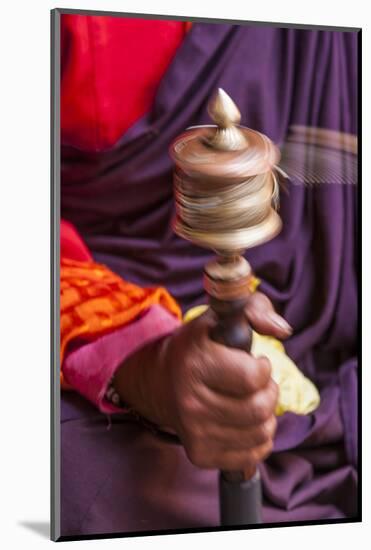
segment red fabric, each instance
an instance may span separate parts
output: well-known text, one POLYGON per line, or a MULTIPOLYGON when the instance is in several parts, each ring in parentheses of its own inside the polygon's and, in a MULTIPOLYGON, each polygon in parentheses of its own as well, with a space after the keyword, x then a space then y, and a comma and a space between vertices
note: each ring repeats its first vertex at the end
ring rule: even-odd
POLYGON ((72 260, 81 261, 90 261, 93 259, 88 249, 83 241, 72 224, 64 220, 61 220, 60 227, 60 238, 61 248, 60 252, 61 258, 68 258, 72 260))
POLYGON ((189 27, 189 23, 178 21, 165 21, 103 16, 69 15, 64 14, 61 20, 61 138, 63 144, 91 151, 99 151, 112 147, 121 136, 133 123, 150 109, 160 82, 176 51, 189 27))
MULTIPOLYGON (((185 22, 158 21, 79 15, 62 15, 61 32, 61 139, 63 144, 90 151, 99 151, 112 147, 128 128, 151 108, 160 81, 191 23, 185 22)), ((137 347, 176 328, 180 321, 168 312, 165 305, 153 305, 139 318, 104 336, 95 335, 94 341, 71 352, 64 362, 61 374, 61 385, 64 389, 73 388, 90 399, 104 412, 113 412, 115 408, 104 402, 104 392, 118 363, 137 347), (66 370, 70 379, 71 386, 63 379, 66 370)), ((66 258, 79 262, 92 262, 92 256, 76 230, 69 222, 62 220, 60 230, 62 264, 66 258)))

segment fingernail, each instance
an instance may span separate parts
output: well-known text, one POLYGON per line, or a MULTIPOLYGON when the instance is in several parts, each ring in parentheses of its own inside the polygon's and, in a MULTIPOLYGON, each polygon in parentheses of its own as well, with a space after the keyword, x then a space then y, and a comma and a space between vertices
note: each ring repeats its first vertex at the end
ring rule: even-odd
POLYGON ((285 319, 275 312, 269 312, 269 316, 274 325, 275 325, 281 330, 282 330, 287 333, 290 334, 293 332, 293 328, 289 325, 285 319))

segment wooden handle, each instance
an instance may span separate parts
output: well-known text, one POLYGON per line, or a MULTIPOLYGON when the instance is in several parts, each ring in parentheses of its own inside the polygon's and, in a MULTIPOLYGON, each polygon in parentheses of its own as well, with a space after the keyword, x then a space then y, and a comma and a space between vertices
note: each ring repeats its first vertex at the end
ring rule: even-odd
MULTIPOLYGON (((240 349, 249 352, 252 344, 252 331, 244 311, 247 300, 243 299, 228 301, 223 301, 214 297, 210 297, 210 305, 217 316, 217 324, 211 329, 210 334, 211 339, 228 347, 240 349)), ((235 472, 223 471, 222 475, 224 479, 233 483, 240 482, 245 480, 252 479, 256 472, 254 467, 241 472, 235 472)))
POLYGON ((210 305, 217 316, 217 325, 211 329, 210 334, 211 339, 228 347, 235 348, 250 352, 252 343, 252 331, 244 311, 247 300, 243 299, 228 301, 223 301, 214 297, 210 297, 210 305))

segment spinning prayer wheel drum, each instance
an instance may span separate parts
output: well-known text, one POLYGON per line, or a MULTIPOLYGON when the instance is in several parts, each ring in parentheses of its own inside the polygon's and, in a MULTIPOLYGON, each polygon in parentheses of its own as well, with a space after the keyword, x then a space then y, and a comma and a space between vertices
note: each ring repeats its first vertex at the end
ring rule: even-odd
MULTIPOLYGON (((174 141, 170 148, 170 154, 175 163, 174 184, 176 215, 173 228, 179 236, 197 245, 212 249, 216 252, 216 258, 204 267, 204 285, 209 298, 211 307, 217 315, 217 324, 210 335, 213 340, 228 346, 250 351, 252 340, 252 331, 243 312, 250 294, 251 267, 242 254, 247 249, 272 239, 281 230, 281 220, 276 211, 278 203, 278 185, 276 170, 281 155, 278 149, 267 136, 240 125, 240 112, 230 97, 220 87, 208 106, 208 113, 215 124, 189 128, 174 141)), ((233 472, 221 472, 219 482, 221 519, 222 525, 237 525, 257 523, 261 522, 261 491, 258 471, 233 472)))

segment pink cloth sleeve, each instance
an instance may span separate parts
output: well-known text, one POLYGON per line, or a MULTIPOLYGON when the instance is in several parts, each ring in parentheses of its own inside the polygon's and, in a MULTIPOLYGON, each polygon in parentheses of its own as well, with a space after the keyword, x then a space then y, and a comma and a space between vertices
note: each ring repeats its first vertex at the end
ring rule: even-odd
POLYGON ((107 413, 124 412, 122 408, 116 406, 105 400, 105 394, 111 379, 119 365, 129 356, 144 345, 168 334, 175 330, 182 323, 160 305, 155 305, 150 308, 138 319, 126 326, 81 347, 67 356, 63 364, 63 373, 66 380, 74 389, 98 407, 101 412, 107 413))

